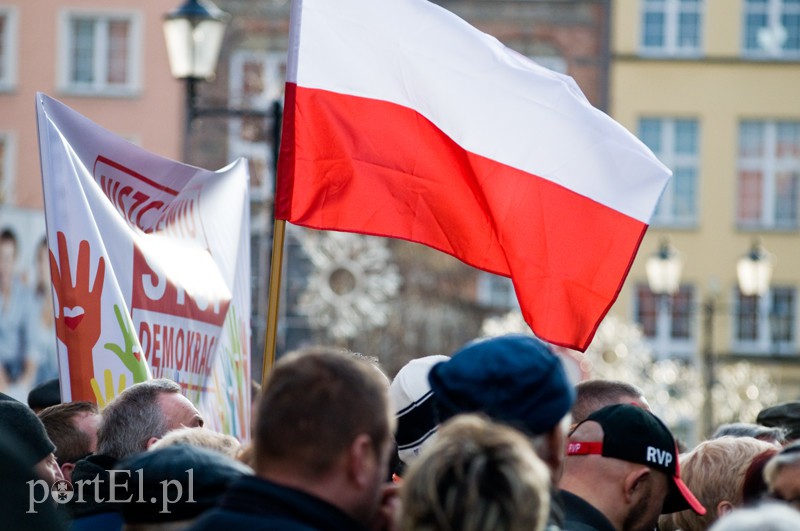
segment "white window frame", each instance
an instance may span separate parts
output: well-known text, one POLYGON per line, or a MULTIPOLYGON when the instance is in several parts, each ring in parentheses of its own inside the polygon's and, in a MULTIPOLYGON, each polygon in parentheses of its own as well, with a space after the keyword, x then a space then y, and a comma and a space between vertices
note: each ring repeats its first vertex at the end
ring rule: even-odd
POLYGON ((0 92, 6 92, 14 90, 17 84, 19 47, 18 36, 18 12, 16 7, 10 6, 0 6, 0 16, 4 17, 6 21, 6 30, 2 37, 3 38, 2 47, 7 53, 0 57, 0 88, 0 92))
POLYGON ((699 30, 697 46, 680 46, 678 42, 679 32, 679 17, 681 13, 681 5, 680 0, 640 0, 640 19, 641 28, 639 44, 641 54, 648 56, 675 57, 698 57, 702 55, 704 40, 705 0, 698 0, 697 7, 699 30), (649 46, 645 44, 645 33, 647 29, 645 21, 645 15, 648 11, 648 3, 657 3, 663 5, 664 25, 664 43, 660 46, 649 46))
POLYGON ((477 275, 476 294, 476 298, 478 303, 483 306, 497 309, 510 310, 519 309, 519 303, 511 279, 503 276, 482 271, 477 275))
POLYGON ((638 123, 640 133, 643 120, 658 121, 660 128, 660 138, 661 148, 654 154, 668 167, 674 169, 680 167, 692 167, 695 172, 694 193, 691 213, 684 216, 675 215, 673 206, 676 199, 675 178, 671 179, 659 200, 659 208, 655 210, 650 222, 651 226, 675 228, 691 228, 697 226, 699 204, 698 197, 699 191, 700 165, 700 125, 698 120, 694 118, 678 118, 654 116, 641 116, 638 123), (695 123, 697 134, 695 148, 695 152, 691 154, 677 153, 676 143, 677 137, 677 121, 691 121, 695 123))
POLYGON ((772 286, 768 293, 762 296, 758 297, 757 336, 756 340, 743 340, 738 338, 738 320, 740 300, 740 293, 737 289, 732 292, 733 308, 734 312, 732 316, 733 322, 731 328, 731 352, 742 354, 759 354, 763 355, 776 354, 796 354, 797 346, 798 322, 798 291, 794 286, 772 286), (773 301, 774 292, 776 288, 785 289, 791 289, 793 293, 793 300, 791 328, 791 337, 790 341, 773 342, 772 335, 771 309, 773 301))
MULTIPOLYGON (((690 290, 690 297, 689 306, 690 310, 689 321, 689 338, 673 338, 671 334, 672 326, 672 315, 671 308, 672 300, 670 296, 658 296, 650 294, 656 298, 656 309, 655 336, 649 337, 643 333, 642 338, 652 351, 654 359, 660 360, 677 358, 687 360, 691 360, 695 356, 697 336, 697 290, 693 284, 682 283, 681 288, 690 290)), ((640 286, 649 289, 645 283, 641 283, 633 291, 633 300, 631 321, 638 323, 639 306, 641 302, 638 296, 640 286)))
MULTIPOLYGON (((753 5, 747 0, 743 0, 742 39, 742 53, 744 57, 752 59, 800 59, 800 48, 787 50, 783 49, 783 44, 780 40, 785 40, 788 36, 781 20, 784 13, 782 0, 767 0, 766 13, 758 6, 753 5), (764 33, 764 44, 759 43, 759 48, 750 48, 747 41, 748 31, 748 17, 750 13, 767 14, 767 25, 760 30, 764 33)), ((793 6, 789 10, 795 14, 800 14, 800 6, 793 6)))
POLYGON ((764 135, 763 139, 764 147, 762 157, 755 157, 743 158, 741 153, 737 154, 737 197, 736 222, 739 227, 745 229, 778 230, 796 230, 800 225, 800 205, 797 205, 795 219, 790 223, 777 224, 775 207, 776 189, 776 177, 779 172, 793 170, 800 173, 800 160, 784 159, 776 159, 778 129, 778 125, 782 123, 798 124, 798 121, 752 120, 743 120, 739 125, 738 138, 741 145, 742 126, 746 123, 761 123, 764 128, 764 135), (760 219, 755 221, 740 219, 739 214, 741 197, 741 174, 743 170, 760 170, 763 176, 761 204, 762 215, 760 219))
POLYGON ((0 204, 12 204, 14 200, 16 169, 17 145, 16 134, 12 131, 6 131, 0 130, 0 141, 5 144, 5 156, 0 162, 2 174, 6 181, 2 183, 2 196, 0 196, 0 204))
POLYGON ((57 54, 59 58, 58 73, 58 89, 66 94, 129 97, 138 95, 141 91, 143 34, 142 29, 142 15, 139 11, 127 10, 66 9, 59 12, 59 34, 57 54), (97 74, 92 84, 76 84, 71 80, 72 58, 70 53, 73 36, 71 30, 71 21, 76 18, 96 19, 102 28, 111 20, 126 20, 130 25, 127 65, 128 81, 123 85, 110 85, 106 82, 105 75, 107 66, 103 51, 107 49, 107 33, 97 32, 95 36, 93 71, 97 74))

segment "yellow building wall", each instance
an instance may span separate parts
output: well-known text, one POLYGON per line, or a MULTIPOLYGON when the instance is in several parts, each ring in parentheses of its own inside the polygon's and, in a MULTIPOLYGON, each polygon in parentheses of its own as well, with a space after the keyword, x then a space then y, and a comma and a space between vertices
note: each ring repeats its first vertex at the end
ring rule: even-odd
MULTIPOLYGON (((612 14, 610 92, 610 114, 634 133, 641 117, 694 118, 699 123, 698 214, 696 227, 687 229, 651 228, 645 238, 620 296, 611 313, 627 319, 634 319, 634 288, 637 283, 646 283, 644 265, 648 256, 655 252, 662 238, 667 236, 684 257, 683 281, 694 285, 697 304, 716 292, 719 304, 715 319, 714 350, 721 354, 730 351, 732 316, 732 296, 736 286, 735 263, 757 236, 777 260, 772 284, 800 287, 800 231, 743 231, 736 227, 737 171, 739 122, 744 119, 781 119, 800 120, 800 62, 752 61, 741 59, 742 24, 741 2, 710 0, 704 2, 702 56, 697 59, 647 58, 638 56, 641 13, 639 0, 614 0, 612 14)), ((781 399, 800 399, 800 366, 767 365, 780 386, 781 399)), ((704 339, 700 314, 694 320, 697 353, 704 339)), ((796 323, 795 330, 800 332, 800 323, 796 323)))

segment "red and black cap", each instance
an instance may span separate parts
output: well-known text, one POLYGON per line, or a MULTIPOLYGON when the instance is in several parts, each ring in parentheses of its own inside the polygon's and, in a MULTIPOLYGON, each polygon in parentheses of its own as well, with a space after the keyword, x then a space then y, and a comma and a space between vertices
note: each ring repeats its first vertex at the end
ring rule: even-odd
POLYGON ((597 454, 603 456, 646 465, 654 469, 664 471, 671 479, 670 491, 664 502, 662 514, 666 514, 691 509, 702 516, 706 510, 681 479, 676 442, 666 425, 652 413, 642 408, 626 404, 619 404, 606 407, 590 415, 584 422, 590 421, 597 422, 604 429, 603 441, 571 441, 568 446, 567 455, 578 455, 597 454))

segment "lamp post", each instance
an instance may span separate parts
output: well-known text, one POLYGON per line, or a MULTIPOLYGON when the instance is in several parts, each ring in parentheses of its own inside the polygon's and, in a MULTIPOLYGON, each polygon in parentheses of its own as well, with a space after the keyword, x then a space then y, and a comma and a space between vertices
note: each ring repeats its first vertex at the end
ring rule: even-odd
MULTIPOLYGON (((678 291, 683 262, 681 254, 665 240, 662 240, 660 248, 647 259, 646 270, 649 288, 654 294, 665 298, 674 294, 678 291)), ((715 383, 715 361, 713 345, 714 319, 717 308, 716 294, 709 294, 701 304, 703 324, 703 340, 701 352, 702 362, 702 373, 706 396, 703 406, 702 417, 704 428, 709 434, 713 426, 714 418, 712 394, 715 383)), ((774 259, 757 240, 748 252, 737 261, 736 268, 738 285, 742 294, 748 296, 762 296, 768 292, 774 263, 774 259)))
POLYGON ((197 89, 198 82, 214 80, 225 31, 230 15, 220 9, 208 0, 186 0, 182 5, 165 16, 163 27, 170 66, 173 77, 186 82, 186 131, 184 143, 184 159, 188 159, 188 142, 192 124, 197 117, 205 116, 273 118, 272 135, 273 161, 277 161, 277 150, 280 133, 279 125, 282 112, 280 102, 276 100, 268 110, 216 107, 202 108, 198 106, 197 89))

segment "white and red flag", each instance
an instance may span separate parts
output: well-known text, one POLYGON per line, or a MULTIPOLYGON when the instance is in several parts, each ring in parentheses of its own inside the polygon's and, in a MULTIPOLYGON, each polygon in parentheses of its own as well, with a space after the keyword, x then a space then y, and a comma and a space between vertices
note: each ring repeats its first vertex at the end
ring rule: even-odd
POLYGON ((39 93, 36 100, 48 244, 49 244, 62 399, 66 401, 89 400, 103 406, 123 389, 146 379, 164 377, 175 380, 201 411, 209 427, 246 439, 249 435, 250 405, 250 304, 249 203, 247 167, 243 159, 215 173, 157 156, 106 130, 56 100, 39 93))
POLYGON ((571 78, 543 68, 472 27, 449 11, 424 0, 293 0, 283 135, 279 163, 276 217, 302 226, 394 237, 421 243, 446 252, 477 268, 512 278, 525 320, 539 337, 558 345, 586 349, 598 325, 618 295, 670 172, 640 141, 588 101, 571 78))

